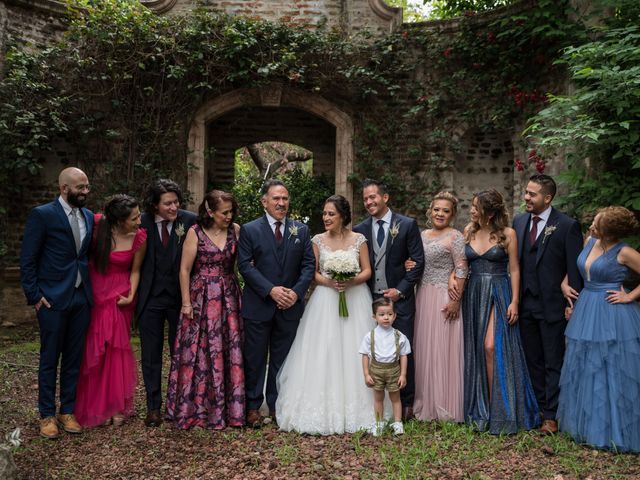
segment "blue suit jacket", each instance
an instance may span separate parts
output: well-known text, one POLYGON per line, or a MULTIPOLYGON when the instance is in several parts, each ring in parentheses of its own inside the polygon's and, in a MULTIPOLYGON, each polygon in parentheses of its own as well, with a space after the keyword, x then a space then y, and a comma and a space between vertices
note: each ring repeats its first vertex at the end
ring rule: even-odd
MULTIPOLYGON (((546 320, 550 322, 564 321, 564 309, 566 305, 560 286, 564 277, 568 274, 569 284, 575 289, 580 291, 582 287, 582 280, 577 267, 577 258, 582 249, 583 243, 580 227, 577 221, 552 208, 549 218, 545 226, 545 230, 553 227, 545 238, 544 230, 540 234, 544 240, 540 243, 536 258, 536 273, 546 320)), ((524 240, 530 229, 529 225, 531 214, 525 213, 515 216, 513 223, 513 227, 517 234, 519 259, 522 259, 524 240)), ((521 281, 521 295, 525 290, 526 286, 524 281, 521 281)))
POLYGON ((295 320, 300 318, 304 310, 304 298, 315 273, 315 258, 311 244, 309 228, 303 224, 287 218, 284 231, 284 250, 281 261, 278 258, 274 234, 265 215, 242 226, 239 241, 238 268, 245 281, 242 305, 242 317, 259 320, 272 318, 276 311, 277 305, 269 295, 274 286, 282 286, 295 290, 299 300, 290 308, 283 311, 285 318, 295 320))
POLYGON ((86 234, 79 253, 76 252, 75 240, 66 214, 58 199, 50 203, 33 208, 28 217, 23 238, 20 260, 21 274, 21 282, 28 304, 34 305, 44 296, 50 304, 53 310, 61 311, 67 309, 73 296, 78 270, 82 278, 82 286, 90 304, 94 303, 88 269, 88 257, 93 231, 93 213, 85 208, 81 208, 86 224, 86 234))
MULTIPOLYGON (((404 294, 406 301, 401 301, 397 303, 398 314, 413 315, 415 311, 414 292, 414 287, 421 279, 424 268, 424 252, 418 226, 414 219, 393 212, 390 227, 398 225, 398 233, 394 239, 389 234, 385 256, 378 260, 386 262, 385 271, 388 288, 396 288, 404 294), (416 262, 416 266, 409 271, 405 270, 404 261, 410 258, 416 262)), ((369 252, 372 269, 375 273, 375 266, 373 242, 377 240, 372 238, 372 216, 354 227, 352 231, 364 234, 369 244, 369 252)), ((373 292, 375 281, 373 274, 367 283, 373 292)))

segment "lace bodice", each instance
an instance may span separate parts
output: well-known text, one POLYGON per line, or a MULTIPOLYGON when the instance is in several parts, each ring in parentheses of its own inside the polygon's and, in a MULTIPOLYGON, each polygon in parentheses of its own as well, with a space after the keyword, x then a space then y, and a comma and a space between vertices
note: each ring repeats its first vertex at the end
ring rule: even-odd
POLYGON ((456 230, 451 230, 433 238, 426 238, 426 231, 422 233, 421 237, 424 251, 425 261, 425 266, 421 282, 421 284, 430 284, 442 287, 447 287, 449 275, 454 271, 457 278, 466 278, 468 270, 464 249, 465 244, 462 234, 456 230))
MULTIPOLYGON (((317 246, 320 254, 319 263, 319 270, 322 275, 328 278, 331 278, 327 271, 325 270, 324 265, 328 255, 334 252, 323 242, 324 238, 324 234, 318 234, 313 237, 311 241, 317 246)), ((354 243, 349 246, 345 250, 352 253, 356 259, 359 259, 359 251, 362 244, 366 242, 366 238, 361 234, 357 233, 354 243)))

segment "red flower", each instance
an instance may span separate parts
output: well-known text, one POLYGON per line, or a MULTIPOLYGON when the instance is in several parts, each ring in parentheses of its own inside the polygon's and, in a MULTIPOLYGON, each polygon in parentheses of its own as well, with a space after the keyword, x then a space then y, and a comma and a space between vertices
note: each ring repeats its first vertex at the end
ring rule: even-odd
POLYGON ((496 37, 494 33, 493 32, 489 32, 487 35, 487 41, 492 44, 496 42, 496 37))
POLYGON ((537 156, 537 151, 534 149, 533 149, 529 152, 528 157, 529 161, 530 161, 534 160, 537 156))
POLYGON ((517 171, 524 171, 525 169, 523 162, 519 159, 516 159, 515 162, 515 166, 517 171))
POLYGON ((409 37, 409 33, 407 31, 403 31, 402 33, 401 31, 401 35, 403 38, 407 38, 409 37))
POLYGON ((446 48, 442 53, 442 54, 445 58, 449 58, 451 56, 452 52, 452 48, 446 48))
POLYGON ((428 99, 428 97, 426 96, 421 96, 417 98, 417 103, 421 104, 426 102, 428 99))

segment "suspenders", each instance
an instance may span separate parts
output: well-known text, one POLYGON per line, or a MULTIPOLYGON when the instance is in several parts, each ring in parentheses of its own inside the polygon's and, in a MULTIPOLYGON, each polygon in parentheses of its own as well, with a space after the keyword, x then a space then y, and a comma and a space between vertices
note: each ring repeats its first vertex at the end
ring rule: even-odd
MULTIPOLYGON (((375 328, 370 332, 371 344, 371 356, 372 360, 377 362, 375 355, 375 328)), ((400 333, 398 330, 394 330, 395 337, 396 355, 396 362, 400 356, 400 333)))

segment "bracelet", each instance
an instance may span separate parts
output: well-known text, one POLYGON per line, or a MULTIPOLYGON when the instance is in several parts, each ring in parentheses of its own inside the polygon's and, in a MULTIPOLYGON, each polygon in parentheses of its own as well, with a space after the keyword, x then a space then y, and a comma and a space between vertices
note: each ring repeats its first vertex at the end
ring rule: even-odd
POLYGON ((182 305, 183 308, 188 307, 189 308, 193 308, 192 305, 182 305))

